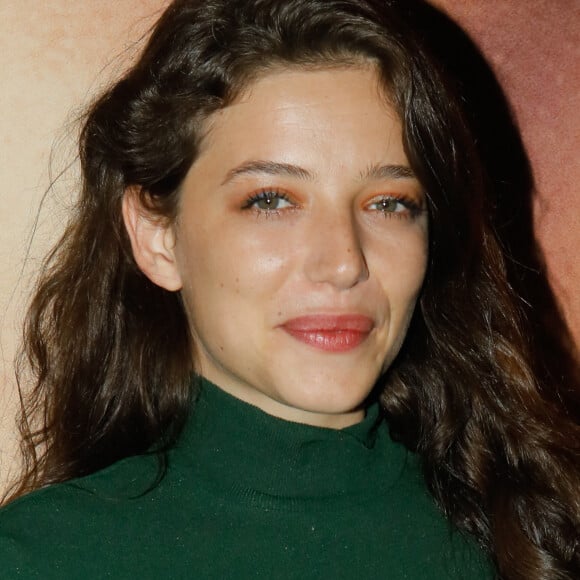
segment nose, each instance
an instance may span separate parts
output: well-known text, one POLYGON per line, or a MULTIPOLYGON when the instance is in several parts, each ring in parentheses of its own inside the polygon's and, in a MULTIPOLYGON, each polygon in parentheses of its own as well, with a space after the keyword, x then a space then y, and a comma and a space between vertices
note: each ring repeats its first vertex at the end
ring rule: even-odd
POLYGON ((305 263, 305 272, 308 279, 314 283, 327 283, 339 289, 349 289, 368 278, 369 272, 359 229, 351 212, 347 210, 341 211, 337 210, 333 212, 325 212, 325 216, 318 216, 312 220, 309 237, 305 242, 307 255, 305 263))

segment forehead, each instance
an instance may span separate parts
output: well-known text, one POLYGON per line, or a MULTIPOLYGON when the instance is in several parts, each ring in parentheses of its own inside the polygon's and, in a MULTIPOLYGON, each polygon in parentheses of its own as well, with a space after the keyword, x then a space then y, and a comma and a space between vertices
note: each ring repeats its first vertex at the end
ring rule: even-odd
POLYGON ((402 142, 402 129, 399 117, 384 95, 378 75, 373 67, 356 67, 326 68, 318 70, 283 69, 275 71, 256 79, 232 104, 212 114, 207 123, 207 132, 197 158, 186 179, 186 184, 212 183, 218 188, 231 181, 232 176, 245 177, 270 174, 318 182, 319 187, 323 185, 328 189, 342 189, 346 183, 355 185, 371 178, 375 180, 394 177, 392 167, 398 167, 398 178, 413 176, 402 142))
POLYGON ((245 136, 250 140, 252 135, 278 129, 283 130, 285 136, 299 125, 311 135, 319 130, 332 130, 333 122, 348 123, 353 131, 369 130, 371 125, 379 123, 378 129, 385 128, 384 123, 400 125, 400 118, 376 66, 372 62, 364 61, 358 64, 308 67, 277 67, 262 71, 253 77, 231 103, 208 116, 204 124, 202 147, 216 141, 216 133, 234 133, 238 131, 251 132, 245 136))

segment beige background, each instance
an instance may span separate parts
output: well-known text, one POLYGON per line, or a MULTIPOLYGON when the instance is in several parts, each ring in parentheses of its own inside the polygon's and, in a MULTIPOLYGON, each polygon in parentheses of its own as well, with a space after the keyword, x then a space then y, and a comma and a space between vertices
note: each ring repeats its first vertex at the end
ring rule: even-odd
MULTIPOLYGON (((74 122, 84 103, 129 63, 140 46, 139 40, 168 0, 50 0, 0 0, 0 68, 2 79, 0 102, 2 129, 0 133, 0 169, 2 178, 0 225, 0 488, 16 468, 14 460, 16 440, 13 418, 16 402, 12 361, 30 283, 41 257, 62 227, 68 205, 75 188, 74 141, 76 126, 74 122), (64 173, 38 210, 51 179, 65 169, 64 173)), ((580 244, 580 165, 577 158, 580 141, 580 72, 577 65, 580 55, 580 2, 576 0, 434 0, 465 27, 486 54, 508 95, 532 161, 537 188, 535 215, 537 237, 546 253, 550 279, 578 344, 580 344, 580 260, 576 251, 580 244)))

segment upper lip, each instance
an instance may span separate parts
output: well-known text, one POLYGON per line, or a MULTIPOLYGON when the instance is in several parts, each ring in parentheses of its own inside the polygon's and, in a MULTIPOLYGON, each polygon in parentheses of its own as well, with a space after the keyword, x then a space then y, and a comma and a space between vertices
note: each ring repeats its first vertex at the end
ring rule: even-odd
POLYGON ((281 326, 293 331, 300 332, 331 331, 349 331, 367 333, 371 331, 374 326, 374 322, 372 318, 362 314, 350 313, 344 314, 315 314, 296 317, 288 320, 284 323, 281 326))

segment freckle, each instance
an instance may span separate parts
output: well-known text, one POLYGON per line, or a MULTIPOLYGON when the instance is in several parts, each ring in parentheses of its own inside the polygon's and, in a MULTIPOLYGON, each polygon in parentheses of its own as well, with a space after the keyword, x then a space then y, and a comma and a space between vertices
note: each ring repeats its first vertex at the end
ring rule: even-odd
POLYGON ((240 278, 236 277, 235 282, 238 283, 239 283, 239 279, 240 278))
POLYGON ((220 284, 220 288, 224 288, 224 284, 222 281, 220 284))

